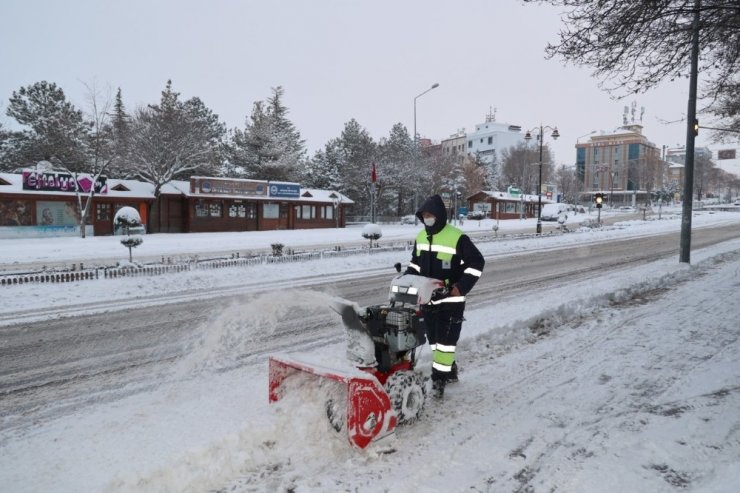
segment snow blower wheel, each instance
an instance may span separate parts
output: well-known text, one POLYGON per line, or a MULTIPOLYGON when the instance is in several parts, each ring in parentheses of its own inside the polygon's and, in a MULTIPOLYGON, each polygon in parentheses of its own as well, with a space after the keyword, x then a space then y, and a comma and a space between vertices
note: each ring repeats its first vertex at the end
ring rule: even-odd
POLYGON ((337 402, 333 399, 326 400, 326 415, 330 425, 335 431, 339 433, 343 431, 345 427, 346 411, 346 404, 337 402))
POLYGON ((421 379, 414 371, 400 371, 391 375, 386 382, 385 387, 397 416, 399 424, 404 423, 410 423, 418 419, 422 411, 425 399, 425 388, 421 379))

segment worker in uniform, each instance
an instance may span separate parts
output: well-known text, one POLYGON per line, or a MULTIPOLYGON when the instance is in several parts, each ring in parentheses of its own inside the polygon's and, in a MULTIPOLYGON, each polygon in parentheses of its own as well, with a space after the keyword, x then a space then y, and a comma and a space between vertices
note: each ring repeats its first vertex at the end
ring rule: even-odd
POLYGON ((484 258, 468 236, 459 229, 447 223, 447 213, 444 203, 438 194, 427 198, 415 215, 424 223, 424 229, 418 233, 406 274, 414 274, 441 280, 442 287, 436 290, 429 303, 421 307, 427 337, 432 350, 432 388, 435 397, 443 397, 446 384, 458 380, 455 358, 456 346, 461 333, 466 297, 482 274, 485 262, 484 258))

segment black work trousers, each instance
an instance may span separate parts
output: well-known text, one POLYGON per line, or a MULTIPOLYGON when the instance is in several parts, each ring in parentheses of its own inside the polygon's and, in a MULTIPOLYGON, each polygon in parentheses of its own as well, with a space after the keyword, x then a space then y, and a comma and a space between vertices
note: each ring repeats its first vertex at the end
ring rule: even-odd
POLYGON ((426 336, 433 351, 432 380, 440 380, 447 379, 455 358, 455 349, 460 336, 463 321, 464 305, 459 306, 436 308, 422 308, 426 336))

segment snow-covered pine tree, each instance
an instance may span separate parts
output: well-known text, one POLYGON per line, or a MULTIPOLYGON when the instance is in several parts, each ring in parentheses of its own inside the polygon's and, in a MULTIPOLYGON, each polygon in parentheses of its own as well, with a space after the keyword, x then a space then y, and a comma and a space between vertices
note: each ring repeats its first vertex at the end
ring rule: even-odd
POLYGON ((24 129, 11 135, 5 146, 5 160, 7 165, 8 160, 15 161, 15 167, 29 165, 45 160, 63 164, 65 168, 75 171, 84 171, 85 163, 85 141, 91 124, 84 120, 82 112, 67 100, 63 90, 54 83, 41 81, 12 92, 6 112, 7 116, 14 118, 24 129))
POLYGON ((340 136, 336 141, 336 154, 341 178, 342 192, 355 202, 354 209, 357 214, 370 215, 370 179, 372 164, 376 159, 377 145, 367 131, 355 119, 351 119, 345 126, 340 136))
MULTIPOLYGON (((172 91, 172 84, 169 80, 158 104, 139 109, 131 125, 131 136, 128 157, 132 176, 152 184, 155 198, 159 197, 162 186, 175 179, 185 179, 195 172, 206 174, 215 174, 218 169, 217 163, 219 159, 225 128, 216 115, 197 97, 183 102, 179 100, 179 93, 172 91)), ((147 223, 150 227, 157 207, 151 207, 148 212, 149 219, 147 223)))
POLYGON ((228 171, 240 173, 249 178, 283 181, 295 181, 300 179, 301 167, 305 159, 305 144, 292 122, 287 118, 288 110, 282 101, 284 89, 280 86, 272 89, 272 96, 266 101, 258 101, 254 103, 251 115, 244 130, 234 129, 227 148, 228 171))
POLYGON ((379 156, 377 166, 378 179, 380 184, 378 188, 378 203, 380 214, 386 214, 400 216, 413 212, 414 198, 419 178, 420 166, 414 166, 414 142, 406 127, 400 123, 396 123, 392 128, 388 137, 381 140, 377 150, 379 156))
POLYGON ((129 144, 131 137, 131 117, 126 111, 123 100, 121 88, 118 87, 113 106, 113 110, 110 122, 114 148, 114 152, 119 158, 110 168, 109 175, 118 177, 127 175, 129 173, 123 168, 126 164, 126 159, 129 149, 129 144))
POLYGON ((326 144, 324 149, 317 150, 312 158, 303 163, 301 174, 301 181, 305 186, 314 188, 339 191, 342 188, 341 175, 339 168, 339 156, 338 149, 335 139, 326 144))

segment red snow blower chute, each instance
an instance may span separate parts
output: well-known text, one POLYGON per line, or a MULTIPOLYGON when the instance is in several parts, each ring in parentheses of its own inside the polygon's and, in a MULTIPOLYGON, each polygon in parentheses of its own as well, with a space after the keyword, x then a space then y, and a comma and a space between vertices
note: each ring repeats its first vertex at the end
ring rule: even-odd
MULTIPOLYGON (((427 303, 443 287, 440 281, 416 275, 401 275, 392 280, 388 304, 363 307, 339 297, 333 300, 331 308, 340 315, 348 337, 347 357, 352 364, 343 369, 326 367, 305 357, 285 356, 270 356, 269 361, 269 399, 271 403, 280 400, 286 392, 286 383, 294 376, 309 376, 320 382, 329 380, 340 390, 326 399, 326 415, 333 428, 339 432, 346 433, 351 445, 361 448, 392 433, 398 424, 412 422, 420 416, 426 396, 426 378, 416 370, 417 355, 415 350, 425 343, 423 319, 417 306, 427 303)), ((400 272, 400 263, 395 268, 400 272)))

